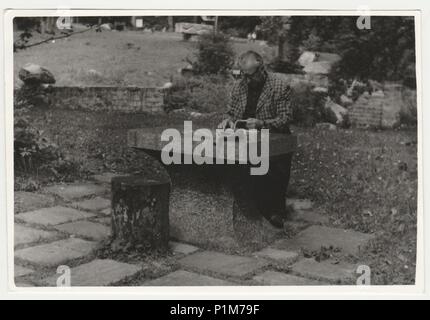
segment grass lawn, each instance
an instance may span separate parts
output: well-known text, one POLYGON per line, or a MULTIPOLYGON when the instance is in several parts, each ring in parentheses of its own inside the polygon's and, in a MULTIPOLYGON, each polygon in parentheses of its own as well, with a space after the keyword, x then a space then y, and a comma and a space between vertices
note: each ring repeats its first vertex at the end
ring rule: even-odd
MULTIPOLYGON (((169 81, 171 77, 177 74, 178 70, 188 64, 183 60, 187 57, 193 57, 197 43, 193 41, 186 42, 182 40, 182 35, 175 33, 147 33, 136 31, 126 31, 122 32, 108 31, 97 33, 92 30, 87 32, 74 35, 67 38, 57 40, 19 51, 14 54, 14 64, 15 84, 19 84, 18 73, 21 67, 28 63, 34 63, 45 67, 52 72, 56 79, 58 85, 80 85, 84 86, 99 85, 120 85, 149 87, 160 86, 169 81)), ((255 43, 244 43, 234 42, 233 47, 237 53, 252 49, 265 54, 270 54, 272 48, 255 43)))
MULTIPOLYGON (((316 202, 316 209, 329 216, 332 226, 374 233, 378 236, 376 240, 357 257, 351 257, 359 261, 365 261, 370 264, 373 284, 413 284, 415 273, 417 195, 417 138, 415 130, 387 131, 343 130, 325 130, 314 128, 292 128, 299 138, 300 146, 294 161, 289 196, 308 198, 316 202)), ((128 129, 141 127, 179 125, 185 120, 174 116, 129 115, 62 110, 32 110, 30 116, 34 124, 60 145, 63 151, 76 161, 82 164, 83 180, 85 175, 103 171, 134 172, 138 171, 149 172, 157 169, 157 165, 151 160, 133 152, 126 147, 126 133, 128 129)), ((16 173, 16 189, 25 188, 28 176, 16 173)), ((37 177, 31 176, 37 185, 49 183, 50 178, 42 174, 37 177)), ((213 118, 209 126, 213 125, 219 120, 213 118)))

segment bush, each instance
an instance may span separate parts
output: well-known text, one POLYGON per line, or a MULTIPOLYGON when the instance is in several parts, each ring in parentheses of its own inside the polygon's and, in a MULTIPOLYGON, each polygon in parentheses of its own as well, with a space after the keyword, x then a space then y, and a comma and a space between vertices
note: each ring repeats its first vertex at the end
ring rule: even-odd
POLYGON ((271 71, 279 73, 292 74, 302 74, 306 73, 303 70, 303 66, 300 65, 296 63, 292 63, 288 61, 282 60, 276 57, 273 61, 268 64, 268 69, 271 71))
POLYGON ((209 75, 205 76, 199 76, 191 78, 182 78, 175 81, 173 86, 166 95, 166 111, 170 111, 184 108, 193 110, 204 113, 208 113, 212 112, 221 113, 225 111, 228 101, 228 86, 229 80, 222 76, 209 75))
POLYGON ((417 95, 416 90, 412 90, 408 88, 404 88, 402 92, 403 104, 403 106, 401 110, 399 115, 400 117, 400 124, 407 126, 414 127, 418 126, 417 125, 417 95))
POLYGON ((26 172, 32 171, 44 163, 58 159, 59 155, 57 146, 44 137, 40 131, 31 126, 27 114, 31 107, 33 107, 29 99, 28 90, 22 88, 16 92, 14 99, 14 154, 15 170, 26 172))
POLYGON ((234 62, 234 52, 229 40, 229 37, 220 33, 209 33, 211 34, 200 35, 198 45, 197 61, 193 63, 193 69, 196 74, 222 74, 227 75, 234 62))
POLYGON ((312 86, 304 86, 295 89, 292 96, 293 119, 292 121, 294 124, 302 126, 313 126, 319 122, 323 122, 327 120, 327 115, 324 108, 325 104, 325 95, 314 91, 312 86))
MULTIPOLYGON (((83 171, 83 164, 68 158, 60 152, 60 148, 47 137, 44 135, 43 131, 37 129, 31 125, 28 114, 31 108, 36 107, 29 102, 34 99, 29 99, 28 90, 22 88, 16 92, 14 99, 14 159, 15 175, 26 175, 37 174, 44 172, 55 180, 73 180, 76 176, 80 176, 83 171)), ((26 187, 23 189, 30 189, 30 187, 26 187)))

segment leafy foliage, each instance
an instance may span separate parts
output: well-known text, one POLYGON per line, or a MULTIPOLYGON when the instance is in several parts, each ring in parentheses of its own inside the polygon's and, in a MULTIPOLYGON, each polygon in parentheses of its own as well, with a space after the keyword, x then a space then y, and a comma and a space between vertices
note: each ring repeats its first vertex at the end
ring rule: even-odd
POLYGON ((196 74, 227 74, 234 62, 234 52, 229 40, 229 37, 221 33, 212 33, 199 36, 197 57, 197 61, 193 63, 193 67, 196 74))
POLYGON ((304 86, 295 89, 293 93, 292 99, 293 117, 293 123, 297 125, 304 126, 313 126, 319 122, 323 122, 327 120, 327 115, 324 108, 325 102, 325 95, 313 91, 313 86, 304 86))
POLYGON ((417 200, 417 159, 416 130, 382 131, 360 130, 323 130, 316 128, 293 128, 300 142, 300 146, 293 162, 291 187, 295 189, 299 197, 314 199, 319 210, 329 215, 332 226, 355 230, 375 234, 375 240, 366 248, 362 248, 358 261, 365 261, 372 268, 372 284, 402 284, 414 282, 415 271, 417 200))
POLYGON ((294 16, 289 19, 289 29, 282 31, 274 32, 283 25, 280 18, 273 17, 266 19, 271 21, 267 30, 272 35, 268 39, 274 41, 278 38, 287 42, 289 47, 296 48, 303 50, 321 51, 337 53, 343 58, 334 70, 333 78, 351 79, 355 78, 363 81, 370 79, 381 81, 395 81, 402 80, 410 87, 415 87, 415 44, 414 21, 413 17, 371 17, 371 29, 360 30, 356 25, 357 17, 327 16, 294 16))
POLYGON ((221 31, 232 36, 241 37, 246 38, 247 34, 255 30, 257 26, 261 23, 261 18, 258 16, 223 16, 219 18, 218 23, 221 31))
POLYGON ((228 101, 228 91, 227 87, 229 82, 222 76, 209 75, 205 76, 200 76, 189 78, 182 78, 175 81, 173 86, 166 95, 165 101, 167 112, 175 109, 189 109, 207 113, 213 112, 220 113, 224 112, 228 101))
MULTIPOLYGON (((38 174, 44 172, 55 180, 72 180, 83 172, 83 164, 64 155, 60 150, 57 144, 53 143, 45 134, 43 130, 35 127, 32 123, 30 114, 32 109, 37 107, 32 104, 27 93, 42 90, 40 87, 27 88, 25 87, 15 92, 14 107, 14 158, 15 176, 38 174)), ((37 185, 32 182, 32 178, 27 177, 25 180, 31 183, 21 184, 17 187, 25 190, 30 190, 37 189, 37 185)))

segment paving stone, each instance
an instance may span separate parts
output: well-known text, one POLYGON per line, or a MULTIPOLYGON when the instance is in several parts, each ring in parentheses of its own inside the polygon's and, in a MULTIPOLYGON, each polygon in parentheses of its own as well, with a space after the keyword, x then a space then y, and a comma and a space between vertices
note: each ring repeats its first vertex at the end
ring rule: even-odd
POLYGON ((74 221, 94 217, 95 215, 91 213, 85 212, 70 208, 58 206, 54 207, 46 208, 24 213, 19 214, 14 216, 16 219, 21 220, 27 223, 38 224, 46 226, 51 226, 74 221))
POLYGON ((318 262, 314 259, 304 259, 299 261, 292 266, 292 273, 296 274, 303 277, 311 278, 316 280, 327 281, 335 283, 345 283, 351 284, 355 281, 356 277, 356 267, 350 264, 342 262, 335 264, 328 260, 320 262, 318 262))
POLYGON ((84 257, 92 252, 96 248, 97 244, 96 242, 81 240, 83 239, 71 238, 69 239, 61 240, 50 243, 27 248, 15 251, 15 258, 17 258, 31 263, 53 267, 61 265, 70 260, 84 257))
POLYGON ((110 211, 111 201, 107 199, 100 197, 95 197, 95 198, 73 203, 72 205, 77 208, 86 210, 91 211, 100 211, 104 209, 105 209, 110 211))
POLYGON ((109 184, 111 183, 112 178, 117 177, 122 175, 113 173, 108 172, 104 172, 106 173, 95 175, 92 178, 96 181, 100 183, 104 183, 109 184))
POLYGON ((270 264, 269 263, 260 259, 248 257, 228 255, 222 253, 210 251, 203 251, 190 255, 179 260, 180 265, 195 271, 204 273, 207 272, 220 274, 233 277, 245 277, 270 264))
POLYGON ((194 252, 199 250, 199 248, 191 245, 177 242, 173 241, 169 242, 170 249, 174 252, 172 253, 181 254, 189 254, 194 253, 194 252))
POLYGON ((223 280, 195 273, 182 270, 178 270, 164 276, 144 283, 143 286, 225 286, 234 285, 233 283, 223 280))
POLYGON ((26 276, 35 272, 35 271, 29 268, 27 268, 17 265, 15 265, 14 268, 14 276, 15 278, 20 277, 26 276))
POLYGON ((69 201, 85 197, 104 194, 106 192, 106 188, 100 185, 89 183, 74 183, 76 184, 62 185, 56 185, 45 188, 46 192, 53 194, 62 198, 69 201))
POLYGON ((15 282, 15 286, 18 288, 23 287, 34 287, 36 286, 32 284, 27 282, 17 281, 19 282, 15 282))
POLYGON ((299 253, 292 251, 288 251, 271 248, 266 248, 262 250, 253 254, 256 256, 262 258, 267 259, 282 265, 286 266, 291 264, 297 261, 299 257, 299 253))
POLYGON ((110 207, 108 208, 103 210, 100 212, 107 216, 111 216, 111 213, 112 211, 110 207))
POLYGON ((25 212, 35 210, 40 208, 53 206, 56 200, 52 196, 29 192, 14 192, 14 212, 17 213, 25 212))
POLYGON ((304 221, 314 224, 327 224, 329 223, 329 219, 328 217, 311 210, 295 210, 292 218, 293 220, 304 221))
POLYGON ((300 199, 290 198, 286 200, 287 207, 288 206, 292 206, 294 210, 307 210, 312 209, 313 205, 312 201, 311 201, 308 199, 300 199))
POLYGON ((111 225, 111 217, 105 217, 101 218, 98 218, 94 220, 97 221, 99 223, 109 226, 111 225))
POLYGON ((319 281, 296 276, 289 274, 273 271, 268 270, 260 274, 253 277, 253 280, 257 283, 261 285, 278 286, 276 285, 285 286, 308 286, 325 285, 326 283, 319 281))
POLYGON ((33 243, 34 242, 38 242, 42 240, 47 240, 55 238, 58 234, 54 232, 50 232, 24 226, 19 224, 15 224, 14 227, 14 244, 15 246, 23 244, 33 243))
POLYGON ((55 228, 58 230, 69 234, 92 239, 100 241, 105 239, 109 237, 111 232, 111 228, 99 223, 95 223, 90 221, 79 221, 75 222, 58 225, 55 228))
POLYGON ((372 235, 354 231, 327 227, 323 226, 312 226, 300 232, 294 239, 282 239, 275 243, 274 246, 279 249, 294 250, 304 249, 312 251, 319 251, 322 246, 327 247, 333 246, 335 248, 341 248, 344 253, 355 255, 359 253, 360 248, 364 247, 373 237, 372 235))
MULTIPOLYGON (((70 269, 71 280, 71 286, 110 286, 134 276, 141 271, 141 267, 136 265, 129 264, 107 259, 97 259, 70 269)), ((42 284, 50 286, 56 286, 58 275, 54 275, 40 281, 42 284)))

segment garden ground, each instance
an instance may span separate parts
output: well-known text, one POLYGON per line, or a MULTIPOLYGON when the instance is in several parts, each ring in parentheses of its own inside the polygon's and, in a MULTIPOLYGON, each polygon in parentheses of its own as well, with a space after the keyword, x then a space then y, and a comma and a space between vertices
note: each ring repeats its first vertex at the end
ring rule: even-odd
MULTIPOLYGON (((412 284, 415 278, 417 193, 417 139, 416 130, 378 131, 351 129, 328 130, 315 128, 304 128, 296 127, 292 130, 298 135, 299 147, 294 162, 289 197, 311 199, 315 204, 315 210, 329 219, 329 226, 354 230, 375 234, 376 238, 355 258, 369 262, 372 272, 372 284, 412 284)), ((47 171, 28 174, 16 173, 16 190, 36 191, 42 187, 62 180, 71 181, 80 180, 85 181, 91 175, 104 172, 127 173, 151 171, 156 165, 152 160, 130 150, 126 147, 126 133, 128 129, 161 125, 165 126, 182 124, 184 119, 177 116, 134 115, 98 113, 64 110, 32 110, 30 116, 34 125, 55 141, 73 162, 81 164, 69 172, 64 172, 60 175, 47 171)), ((321 252, 305 252, 305 255, 326 258, 336 256, 336 248, 321 248, 321 252)), ((219 120, 215 117, 205 125, 213 126, 219 120)))
MULTIPOLYGON (((372 284, 410 284, 414 282, 415 276, 417 221, 417 140, 416 129, 378 131, 351 129, 328 130, 324 129, 294 127, 293 132, 298 135, 299 147, 293 163, 293 169, 289 197, 311 199, 314 203, 314 210, 327 219, 327 226, 375 234, 375 238, 353 259, 367 262, 372 269, 372 284)), ((183 42, 180 35, 171 33, 109 32, 89 32, 48 43, 15 53, 15 75, 25 63, 31 62, 47 67, 55 76, 59 85, 114 85, 159 86, 170 80, 180 67, 185 66, 184 57, 192 55, 195 42, 183 42), (72 49, 78 47, 79 55, 72 49)), ((178 115, 164 115, 100 113, 67 110, 33 109, 29 113, 32 125, 41 130, 60 147, 71 166, 56 168, 47 167, 36 172, 15 172, 15 190, 36 192, 49 185, 64 182, 87 181, 91 175, 106 172, 120 173, 151 172, 158 166, 151 159, 128 149, 126 145, 126 134, 128 129, 161 125, 166 126, 181 124, 185 119, 178 115)), ((322 248, 317 252, 304 252, 305 257, 315 257, 321 260, 336 257, 337 248, 322 248)), ((260 51, 264 48, 258 44, 234 43, 235 51, 240 52, 253 47, 260 51)), ((203 123, 212 128, 219 120, 218 115, 203 123)))

